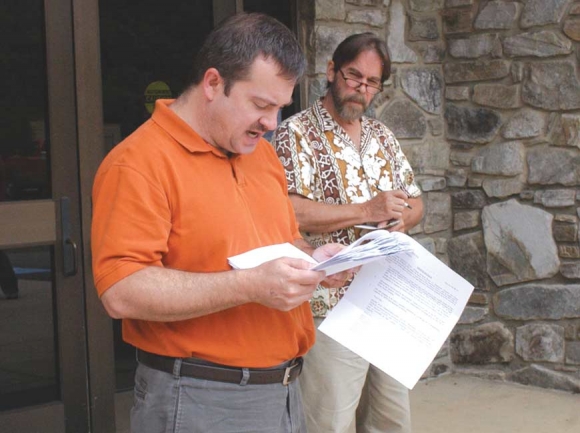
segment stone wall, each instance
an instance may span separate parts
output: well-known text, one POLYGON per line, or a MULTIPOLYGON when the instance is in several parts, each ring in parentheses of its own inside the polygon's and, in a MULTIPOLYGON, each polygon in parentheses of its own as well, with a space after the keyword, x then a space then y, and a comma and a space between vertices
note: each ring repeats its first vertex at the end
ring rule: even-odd
POLYGON ((305 105, 324 93, 326 64, 338 43, 352 33, 371 30, 387 40, 394 72, 384 91, 377 98, 369 114, 383 120, 397 135, 418 176, 426 207, 425 219, 411 234, 475 286, 475 291, 459 323, 425 377, 453 371, 580 393, 580 245, 578 236, 580 211, 580 85, 579 76, 580 44, 580 2, 565 0, 478 1, 469 0, 298 0, 300 33, 311 63, 303 90, 305 105))

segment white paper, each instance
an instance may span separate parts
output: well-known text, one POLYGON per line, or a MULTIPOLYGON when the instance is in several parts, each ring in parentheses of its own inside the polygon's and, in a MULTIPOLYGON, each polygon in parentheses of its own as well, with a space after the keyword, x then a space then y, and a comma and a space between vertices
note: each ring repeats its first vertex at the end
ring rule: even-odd
POLYGON ((319 263, 309 255, 293 245, 289 243, 283 243, 262 247, 228 258, 229 264, 235 269, 247 269, 258 266, 268 261, 283 257, 299 258, 308 261, 314 265, 319 263))
POLYGON ((382 257, 378 260, 363 266, 351 284, 345 295, 318 328, 323 332, 357 354, 407 387, 412 389, 434 358, 457 322, 473 290, 472 285, 445 265, 413 239, 401 233, 391 233, 402 244, 409 245, 411 249, 382 257))

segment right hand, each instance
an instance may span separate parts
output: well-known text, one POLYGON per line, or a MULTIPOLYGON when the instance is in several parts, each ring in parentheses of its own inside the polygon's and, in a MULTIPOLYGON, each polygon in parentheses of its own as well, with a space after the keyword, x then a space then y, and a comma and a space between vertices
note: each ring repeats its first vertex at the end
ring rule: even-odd
POLYGON ((241 271, 252 275, 250 283, 254 286, 251 295, 251 302, 256 302, 268 307, 284 311, 288 311, 309 300, 320 282, 327 277, 324 271, 313 271, 309 269, 313 265, 305 260, 290 258, 281 258, 264 263, 257 267, 243 271, 241 271))
POLYGON ((384 222, 392 220, 402 220, 402 216, 405 202, 408 198, 404 192, 400 190, 379 192, 375 197, 365 203, 367 216, 366 221, 371 222, 384 222))

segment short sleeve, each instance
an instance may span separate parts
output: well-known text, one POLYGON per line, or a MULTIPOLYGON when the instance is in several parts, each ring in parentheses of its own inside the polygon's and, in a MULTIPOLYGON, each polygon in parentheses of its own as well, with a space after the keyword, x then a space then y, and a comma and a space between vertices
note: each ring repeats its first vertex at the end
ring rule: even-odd
POLYGON ((384 135, 386 138, 386 144, 391 150, 393 154, 394 165, 393 170, 393 182, 395 189, 399 189, 405 192, 408 197, 415 198, 421 196, 421 190, 416 184, 414 172, 398 141, 394 135, 386 126, 382 125, 385 131, 384 135))
POLYGON ((277 154, 283 166, 287 180, 288 190, 289 194, 298 194, 310 199, 314 199, 314 192, 318 174, 316 170, 314 154, 302 132, 300 123, 294 118, 290 118, 281 124, 275 132, 273 144, 277 154))
POLYGON ((162 260, 167 251, 167 243, 171 227, 171 215, 166 194, 155 184, 131 167, 120 165, 112 165, 107 170, 97 174, 93 188, 92 253, 94 280, 100 296, 112 285, 131 274, 148 266, 162 266, 162 260))

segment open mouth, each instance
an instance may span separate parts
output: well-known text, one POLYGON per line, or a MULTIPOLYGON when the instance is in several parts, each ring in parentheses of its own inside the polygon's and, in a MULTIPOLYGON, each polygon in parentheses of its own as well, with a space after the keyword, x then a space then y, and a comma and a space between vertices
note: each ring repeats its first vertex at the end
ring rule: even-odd
POLYGON ((261 133, 256 132, 252 131, 248 131, 248 135, 252 138, 257 138, 261 136, 261 133))

